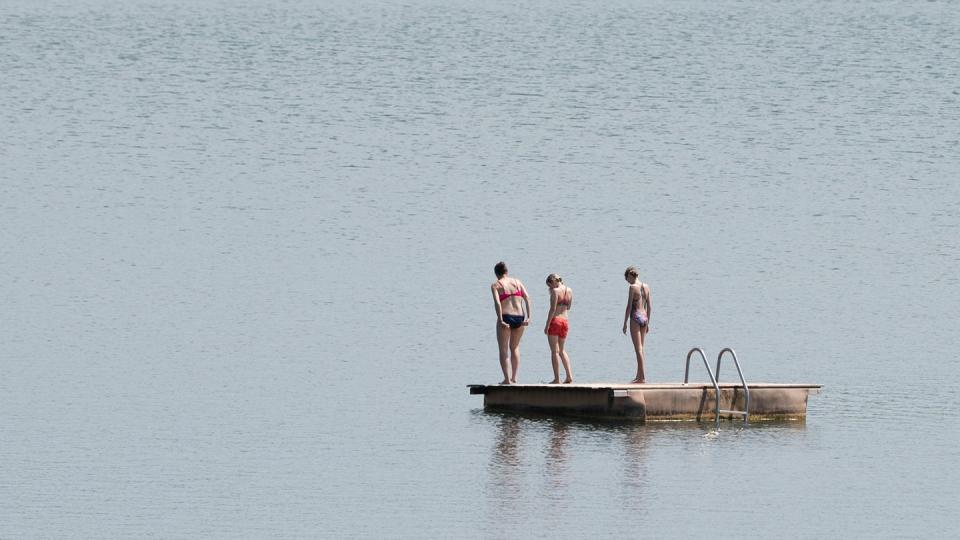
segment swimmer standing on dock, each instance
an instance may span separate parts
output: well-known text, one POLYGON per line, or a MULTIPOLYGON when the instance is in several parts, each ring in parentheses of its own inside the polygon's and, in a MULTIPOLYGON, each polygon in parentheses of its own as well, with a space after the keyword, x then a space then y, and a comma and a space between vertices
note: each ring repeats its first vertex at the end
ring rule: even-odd
POLYGON ((650 317, 652 312, 649 286, 638 280, 638 272, 635 267, 631 266, 626 269, 624 274, 625 280, 629 283, 628 296, 623 326, 623 333, 627 334, 628 322, 637 360, 637 375, 630 383, 645 383, 645 376, 644 363, 645 359, 644 346, 645 338, 650 326, 650 317))
POLYGON ((563 384, 569 384, 573 382, 572 372, 569 358, 564 347, 569 328, 568 312, 572 305, 573 296, 572 289, 563 284, 561 276, 552 273, 546 277, 546 283, 550 290, 550 305, 547 317, 547 322, 543 332, 547 335, 551 352, 551 356, 554 378, 550 384, 560 384, 559 364, 562 359, 566 377, 563 384))
POLYGON ((508 277, 508 269, 505 263, 501 261, 495 265, 495 272, 497 279, 491 286, 497 318, 496 334, 499 347, 499 358, 505 379, 499 384, 516 384, 520 360, 519 347, 520 340, 530 321, 531 305, 526 289, 520 280, 508 277))

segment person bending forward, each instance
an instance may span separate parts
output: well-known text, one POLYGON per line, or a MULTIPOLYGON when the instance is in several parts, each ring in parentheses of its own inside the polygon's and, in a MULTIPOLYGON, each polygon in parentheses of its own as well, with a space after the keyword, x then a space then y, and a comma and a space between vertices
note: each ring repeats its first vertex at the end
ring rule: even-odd
POLYGON ((569 357, 565 349, 565 343, 569 328, 568 313, 572 305, 573 296, 572 289, 564 285, 561 277, 553 273, 546 278, 546 283, 550 290, 550 306, 547 317, 547 324, 543 331, 547 335, 550 348, 554 377, 550 384, 560 384, 559 365, 562 360, 566 377, 563 383, 568 384, 573 382, 573 377, 569 357))

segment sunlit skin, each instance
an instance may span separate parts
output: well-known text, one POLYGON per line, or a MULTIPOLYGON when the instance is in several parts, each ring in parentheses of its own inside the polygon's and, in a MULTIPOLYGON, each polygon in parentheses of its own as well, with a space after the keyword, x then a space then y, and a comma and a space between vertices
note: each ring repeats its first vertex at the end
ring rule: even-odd
POLYGON ((525 287, 520 280, 510 277, 505 269, 495 282, 490 285, 497 317, 496 333, 499 349, 499 357, 504 378, 500 384, 516 384, 520 361, 519 344, 525 329, 530 324, 531 303, 525 287), (524 320, 518 328, 511 328, 503 319, 504 315, 522 316, 524 320), (501 301, 500 293, 513 293, 520 290, 521 296, 510 296, 501 301))
POLYGON ((649 286, 639 281, 637 273, 631 273, 629 268, 625 278, 629 285, 623 327, 623 333, 626 334, 629 328, 635 351, 637 363, 637 373, 631 383, 645 383, 645 355, 644 350, 645 336, 649 332, 652 309, 652 305, 649 286), (647 321, 645 325, 639 324, 631 315, 637 309, 646 316, 647 321))
POLYGON ((550 384, 560 384, 559 365, 562 360, 566 377, 563 383, 568 384, 573 382, 573 377, 569 357, 565 350, 565 338, 549 334, 550 321, 554 318, 567 319, 569 310, 572 306, 573 296, 572 289, 562 284, 560 280, 548 276, 546 283, 550 291, 550 305, 547 316, 544 331, 548 338, 548 342, 551 350, 551 358, 554 377, 550 384), (559 297, 569 300, 569 304, 558 304, 559 297))

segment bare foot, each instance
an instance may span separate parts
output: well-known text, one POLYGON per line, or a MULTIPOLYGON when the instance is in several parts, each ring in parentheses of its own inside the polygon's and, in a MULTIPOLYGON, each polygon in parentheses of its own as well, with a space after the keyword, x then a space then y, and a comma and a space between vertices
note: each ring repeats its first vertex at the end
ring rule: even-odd
POLYGON ((645 380, 643 379, 635 379, 631 381, 630 384, 645 384, 645 380))
POLYGON ((559 379, 555 379, 546 384, 560 384, 560 380, 559 379))
POLYGON ((565 384, 570 384, 574 381, 573 380, 572 378, 568 378, 562 383, 565 384))
POLYGON ((516 379, 514 379, 510 381, 509 380, 509 384, 517 384, 517 383, 516 379))
POLYGON ((511 384, 511 381, 505 379, 505 380, 500 382, 499 384, 502 385, 507 385, 511 384))

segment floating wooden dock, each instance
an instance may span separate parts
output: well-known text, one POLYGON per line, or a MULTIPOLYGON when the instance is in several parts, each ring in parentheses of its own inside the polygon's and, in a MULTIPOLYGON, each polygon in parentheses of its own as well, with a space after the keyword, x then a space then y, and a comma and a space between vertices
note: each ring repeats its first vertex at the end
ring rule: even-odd
MULTIPOLYGON (((530 411, 569 416, 597 418, 623 418, 641 421, 714 421, 716 417, 716 391, 712 383, 685 383, 616 384, 596 383, 592 384, 468 385, 471 394, 484 395, 484 407, 491 410, 530 411)), ((749 383, 749 420, 803 420, 806 416, 808 395, 819 393, 821 385, 806 384, 749 383)), ((743 385, 736 383, 718 383, 720 391, 720 411, 744 411, 745 395, 743 385)), ((721 413, 721 418, 743 421, 743 416, 733 413, 721 413)))

